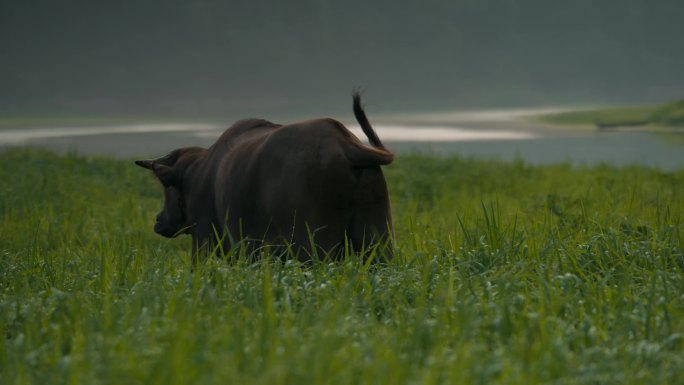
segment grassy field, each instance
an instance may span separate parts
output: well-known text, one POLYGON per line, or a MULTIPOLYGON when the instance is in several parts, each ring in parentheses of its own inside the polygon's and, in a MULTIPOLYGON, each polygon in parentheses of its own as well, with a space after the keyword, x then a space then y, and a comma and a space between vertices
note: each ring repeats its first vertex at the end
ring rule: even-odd
POLYGON ((254 263, 237 257, 228 262, 212 258, 195 270, 189 269, 188 238, 168 240, 152 234, 153 219, 162 203, 161 191, 150 175, 127 161, 52 154, 28 149, 0 153, 0 377, 3 384, 580 384, 684 384, 684 170, 669 172, 639 168, 544 166, 450 158, 402 157, 385 169, 393 200, 398 252, 389 264, 368 267, 355 257, 339 263, 319 262, 309 266, 266 259, 254 263))
POLYGON ((666 127, 671 128, 677 127, 681 128, 684 127, 684 99, 667 104, 654 106, 621 107, 589 110, 574 111, 544 115, 534 118, 539 121, 556 125, 567 126, 576 126, 588 128, 604 127, 603 128, 626 126, 638 126, 647 127, 654 129, 666 127))

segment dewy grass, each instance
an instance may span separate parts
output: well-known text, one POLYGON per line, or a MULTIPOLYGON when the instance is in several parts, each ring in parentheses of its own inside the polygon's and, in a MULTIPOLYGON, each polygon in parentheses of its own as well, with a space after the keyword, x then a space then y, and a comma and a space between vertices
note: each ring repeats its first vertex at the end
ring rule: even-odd
POLYGON ((308 265, 276 258, 249 259, 225 249, 225 259, 211 258, 191 270, 188 238, 167 240, 153 234, 152 221, 163 200, 155 181, 128 162, 14 149, 0 154, 0 363, 2 384, 137 384, 304 384, 583 383, 684 384, 684 224, 684 171, 668 172, 642 168, 543 166, 449 158, 403 157, 385 169, 392 198, 397 240, 396 258, 387 263, 369 264, 354 254, 339 262, 317 261, 308 265))

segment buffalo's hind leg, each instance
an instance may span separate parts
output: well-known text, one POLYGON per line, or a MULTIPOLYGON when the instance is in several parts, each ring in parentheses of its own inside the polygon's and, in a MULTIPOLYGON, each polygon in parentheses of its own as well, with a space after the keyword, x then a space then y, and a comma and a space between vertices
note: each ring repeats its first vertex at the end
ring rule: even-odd
POLYGON ((355 251, 365 253, 364 257, 369 257, 369 253, 375 252, 374 260, 378 261, 389 260, 393 255, 393 230, 389 198, 386 183, 380 167, 368 167, 362 169, 359 173, 358 185, 354 195, 354 211, 348 231, 348 235, 355 251))

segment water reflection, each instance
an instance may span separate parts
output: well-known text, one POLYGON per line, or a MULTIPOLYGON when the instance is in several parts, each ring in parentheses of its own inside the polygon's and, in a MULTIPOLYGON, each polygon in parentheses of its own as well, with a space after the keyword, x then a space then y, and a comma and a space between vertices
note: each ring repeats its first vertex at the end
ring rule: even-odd
MULTIPOLYGON (((567 162, 577 165, 587 165, 603 163, 619 166, 638 164, 669 169, 684 168, 684 134, 675 131, 667 133, 627 132, 603 132, 550 128, 520 118, 540 110, 485 111, 434 114, 394 115, 374 119, 374 126, 387 146, 398 154, 417 153, 443 156, 457 154, 468 157, 509 160, 517 159, 536 164, 567 162)), ((187 146, 210 146, 222 132, 225 126, 214 124, 142 124, 99 127, 85 127, 0 130, 0 147, 23 145, 46 147, 54 150, 125 157, 163 154, 175 148, 187 146)), ((349 122, 344 122, 359 138, 365 138, 360 129, 349 122)))

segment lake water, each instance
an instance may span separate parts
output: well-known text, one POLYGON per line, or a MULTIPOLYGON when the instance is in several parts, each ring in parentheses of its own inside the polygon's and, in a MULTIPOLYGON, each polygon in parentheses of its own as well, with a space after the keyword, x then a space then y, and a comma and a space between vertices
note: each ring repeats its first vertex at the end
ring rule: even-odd
MULTIPOLYGON (((589 165, 603 163, 620 166, 638 164, 658 167, 669 170, 684 168, 684 133, 658 134, 642 132, 598 132, 590 130, 563 130, 543 126, 524 120, 525 116, 549 110, 516 110, 477 111, 427 114, 410 114, 370 117, 378 134, 386 146, 398 154, 417 153, 445 156, 456 154, 468 157, 509 160, 520 159, 533 164, 545 164, 567 162, 577 165, 589 165)), ((50 127, 34 129, 0 129, 0 147, 21 146, 44 147, 58 151, 115 156, 124 158, 162 155, 175 148, 193 145, 209 147, 226 127, 213 124, 142 124, 99 127, 50 127)), ((342 121, 359 137, 364 138, 360 129, 351 122, 342 121)))

